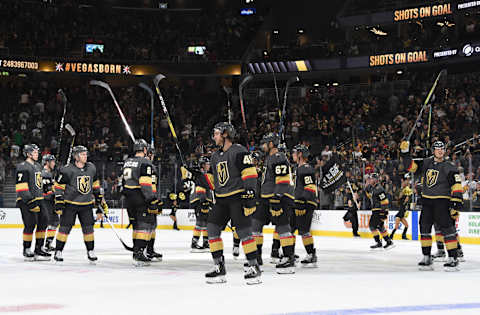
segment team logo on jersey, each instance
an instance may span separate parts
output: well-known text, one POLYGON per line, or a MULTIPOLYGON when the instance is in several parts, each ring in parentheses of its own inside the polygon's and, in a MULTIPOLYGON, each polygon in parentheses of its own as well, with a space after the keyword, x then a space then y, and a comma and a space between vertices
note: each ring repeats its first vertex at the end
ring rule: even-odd
POLYGON ((77 190, 82 194, 86 194, 90 193, 91 189, 90 176, 84 175, 82 176, 78 176, 77 179, 77 190))
POLYGON ((42 189, 43 185, 42 176, 41 177, 41 172, 35 172, 35 185, 36 185, 38 189, 42 189))
POLYGON ((221 186, 225 186, 229 178, 229 174, 227 161, 222 161, 217 164, 218 181, 220 185, 221 186))
POLYGON ((439 172, 438 170, 430 169, 426 171, 426 183, 427 187, 431 188, 432 187, 437 183, 439 172))

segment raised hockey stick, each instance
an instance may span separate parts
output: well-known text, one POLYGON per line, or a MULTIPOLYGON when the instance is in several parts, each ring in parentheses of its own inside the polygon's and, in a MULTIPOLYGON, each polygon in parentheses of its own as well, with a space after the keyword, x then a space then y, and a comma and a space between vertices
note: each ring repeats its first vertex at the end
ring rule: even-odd
POLYGON ((294 76, 296 77, 292 77, 287 81, 285 89, 283 102, 283 106, 280 118, 280 127, 279 134, 281 138, 282 144, 285 145, 285 125, 284 127, 286 120, 286 108, 287 102, 288 92, 290 85, 296 82, 299 82, 300 80, 298 76, 294 76))
POLYGON ((64 123, 68 101, 62 89, 59 89, 57 93, 59 94, 62 100, 64 108, 63 107, 63 112, 62 117, 60 122, 60 126, 58 136, 57 152, 56 153, 58 161, 62 161, 61 157, 62 141, 64 125, 64 123))
POLYGON ((244 105, 243 91, 245 87, 245 85, 253 79, 253 77, 252 75, 248 75, 243 78, 239 85, 239 97, 241 110, 243 126, 246 132, 247 127, 246 124, 246 118, 245 114, 244 105))
POLYGON ((123 123, 126 130, 133 142, 135 142, 135 138, 131 129, 115 97, 109 85, 109 84, 106 83, 102 81, 95 80, 91 80, 89 85, 94 85, 99 86, 107 90, 110 94, 119 113, 123 123))
POLYGON ((70 164, 73 148, 75 141, 76 133, 72 126, 71 125, 67 123, 65 126, 65 129, 69 132, 72 137, 72 140, 70 145, 69 154, 67 158, 66 166, 70 164))
POLYGON ((223 86, 223 90, 225 91, 227 98, 227 107, 228 121, 231 125, 231 105, 230 101, 231 93, 231 88, 227 88, 226 86, 223 86))
POLYGON ((186 167, 187 165, 180 148, 178 139, 174 128, 172 123, 163 97, 160 91, 159 86, 160 81, 166 77, 162 74, 159 74, 155 76, 153 80, 158 97, 162 106, 162 109, 167 119, 168 124, 173 137, 177 149, 179 153, 182 164, 186 167))
POLYGON ((139 83, 139 87, 140 87, 148 92, 150 96, 151 106, 151 146, 154 147, 154 96, 153 91, 149 86, 144 83, 139 83))
POLYGON ((409 142, 411 138, 417 126, 417 125, 421 118, 424 110, 426 109, 429 103, 435 89, 442 75, 447 75, 447 71, 446 69, 442 69, 437 76, 426 98, 418 116, 408 136, 405 140, 409 142))

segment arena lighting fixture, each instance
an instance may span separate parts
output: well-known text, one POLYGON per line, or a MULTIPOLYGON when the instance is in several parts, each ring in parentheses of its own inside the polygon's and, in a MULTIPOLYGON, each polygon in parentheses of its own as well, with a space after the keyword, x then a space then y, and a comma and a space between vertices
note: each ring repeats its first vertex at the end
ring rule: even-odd
POLYGON ((400 69, 396 71, 397 76, 398 75, 402 75, 403 74, 403 70, 400 69))
POLYGON ((262 54, 263 54, 264 57, 267 57, 268 55, 268 51, 267 50, 263 50, 262 54))
POLYGON ((340 84, 338 82, 334 82, 333 81, 332 86, 337 86, 340 84))
POLYGON ((315 87, 319 87, 320 84, 318 83, 314 83, 313 86, 315 87))
POLYGON ((300 28, 302 29, 298 29, 297 32, 299 34, 304 34, 304 29, 300 28))
POLYGON ((279 34, 279 30, 278 29, 274 29, 273 32, 273 34, 278 35, 279 34))

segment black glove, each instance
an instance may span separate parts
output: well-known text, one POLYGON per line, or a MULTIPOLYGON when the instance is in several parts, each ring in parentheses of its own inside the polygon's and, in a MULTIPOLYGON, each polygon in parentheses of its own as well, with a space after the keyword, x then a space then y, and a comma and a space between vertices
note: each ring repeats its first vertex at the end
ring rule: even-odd
POLYGON ((385 221, 388 217, 388 210, 379 210, 379 218, 383 221, 385 221))
POLYGON ((297 216, 301 216, 306 214, 306 201, 302 199, 296 199, 294 202, 295 215, 297 216))
POLYGON ((159 213, 158 210, 158 204, 157 206, 158 201, 159 200, 155 199, 148 204, 147 209, 148 214, 155 214, 155 215, 159 213))
POLYGON ((254 190, 252 189, 247 189, 241 194, 241 198, 243 202, 244 214, 246 216, 248 216, 252 214, 256 211, 256 194, 254 190))
POLYGON ((460 202, 456 201, 452 201, 450 204, 450 215, 454 220, 458 219, 459 215, 460 215, 459 211, 463 208, 463 204, 460 202))
POLYGON ((38 200, 34 200, 27 203, 27 204, 29 208, 30 211, 36 213, 40 212, 40 205, 38 200))

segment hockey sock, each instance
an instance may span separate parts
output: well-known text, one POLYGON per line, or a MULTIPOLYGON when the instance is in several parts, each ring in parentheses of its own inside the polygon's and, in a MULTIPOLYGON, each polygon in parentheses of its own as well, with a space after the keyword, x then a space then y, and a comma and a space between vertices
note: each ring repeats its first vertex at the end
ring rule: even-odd
POLYGON ((193 240, 194 238, 197 242, 198 241, 201 235, 201 231, 198 227, 194 227, 196 228, 193 231, 193 240))
POLYGON ((23 236, 23 248, 26 249, 31 247, 31 245, 33 238, 33 233, 25 233, 24 231, 23 236))
POLYGON ((280 236, 280 242, 284 256, 288 257, 292 257, 294 254, 294 240, 295 236, 291 235, 291 233, 286 233, 280 236))
POLYGON ((377 234, 378 235, 374 235, 374 239, 376 242, 377 243, 381 243, 380 236, 377 234))
POLYGON ((307 253, 310 254, 314 253, 314 242, 313 238, 309 232, 308 234, 304 234, 302 237, 303 244, 307 253))
POLYGON ((406 236, 408 230, 408 227, 406 226, 405 225, 402 235, 403 237, 407 237, 406 236))
POLYGON ((240 238, 239 238, 237 233, 235 232, 233 232, 233 241, 234 247, 239 247, 240 243, 240 238))
POLYGON ((45 230, 42 230, 38 231, 38 229, 35 233, 36 242, 35 243, 35 248, 37 249, 41 249, 41 248, 44 244, 45 237, 46 233, 45 230))
POLYGON ((444 250, 444 238, 441 232, 436 232, 435 238, 436 240, 437 249, 440 250, 444 250))
POLYGON ((280 240, 279 236, 277 232, 274 232, 273 237, 272 251, 273 250, 274 250, 278 251, 280 247, 280 240))
POLYGON ((421 234, 421 243, 422 251, 423 255, 427 255, 427 256, 431 255, 432 240, 432 236, 427 234, 421 234))
POLYGON ((391 238, 392 239, 393 239, 396 232, 396 229, 393 229, 390 236, 391 238))
POLYGON ((250 265, 256 264, 257 260, 257 248, 255 240, 253 237, 250 236, 242 240, 242 247, 246 256, 246 258, 250 265))
POLYGON ((210 251, 214 260, 216 264, 219 264, 223 255, 223 241, 220 236, 215 238, 210 238, 209 241, 210 251))

